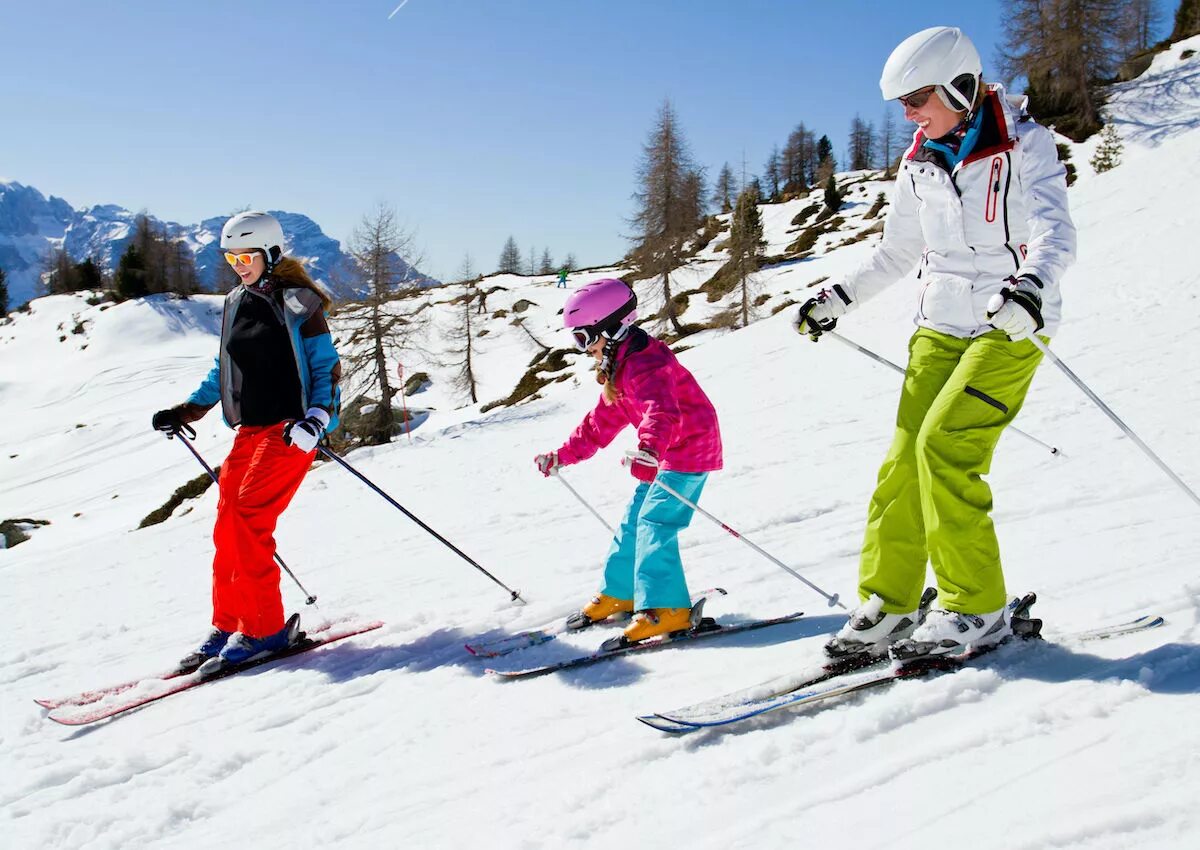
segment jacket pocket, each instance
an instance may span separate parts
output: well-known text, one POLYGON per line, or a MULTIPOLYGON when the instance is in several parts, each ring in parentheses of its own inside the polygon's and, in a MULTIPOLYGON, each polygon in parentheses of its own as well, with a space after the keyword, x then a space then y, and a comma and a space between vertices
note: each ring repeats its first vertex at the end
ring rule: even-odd
POLYGON ((935 325, 966 330, 975 328, 978 323, 974 315, 972 286, 970 281, 960 278, 931 275, 922 291, 919 306, 920 317, 935 325))

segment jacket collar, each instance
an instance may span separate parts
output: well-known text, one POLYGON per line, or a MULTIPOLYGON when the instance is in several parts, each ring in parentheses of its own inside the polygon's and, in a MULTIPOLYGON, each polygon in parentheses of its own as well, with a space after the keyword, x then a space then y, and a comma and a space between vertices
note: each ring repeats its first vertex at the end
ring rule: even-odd
POLYGON ((904 157, 911 161, 928 161, 936 163, 948 171, 957 170, 975 161, 1011 150, 1015 146, 1015 125, 1025 117, 1024 107, 1027 99, 1014 102, 1006 96, 1003 86, 999 84, 989 84, 987 93, 980 108, 978 132, 968 153, 956 166, 952 165, 935 141, 928 140, 919 129, 915 132, 913 142, 904 157))

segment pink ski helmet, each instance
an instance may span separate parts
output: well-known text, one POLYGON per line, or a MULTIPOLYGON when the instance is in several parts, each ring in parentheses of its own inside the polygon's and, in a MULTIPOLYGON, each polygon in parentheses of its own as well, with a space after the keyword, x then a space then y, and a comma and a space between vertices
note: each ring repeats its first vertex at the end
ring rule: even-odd
POLYGON ((584 350, 602 336, 616 340, 622 339, 637 316, 636 310, 637 300, 636 293, 624 281, 614 278, 606 278, 587 283, 571 294, 565 304, 563 311, 564 327, 572 332, 576 346, 580 351, 584 350))

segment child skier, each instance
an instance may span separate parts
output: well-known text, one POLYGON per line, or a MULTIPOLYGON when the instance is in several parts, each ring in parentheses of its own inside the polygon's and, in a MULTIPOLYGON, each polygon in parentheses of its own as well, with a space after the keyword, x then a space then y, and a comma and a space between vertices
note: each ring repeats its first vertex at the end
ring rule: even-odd
POLYGON ((280 223, 270 214, 249 211, 230 218, 222 230, 220 247, 242 281, 225 298, 219 354, 206 379, 184 404, 154 413, 152 426, 170 434, 199 419, 220 401, 225 423, 237 430, 231 452, 220 468, 217 516, 213 535, 216 551, 213 563, 213 630, 198 648, 181 661, 181 670, 191 670, 218 656, 224 664, 235 664, 288 647, 299 631, 298 613, 285 623, 273 534, 278 518, 297 491, 312 462, 317 444, 326 431, 338 425, 340 365, 324 315, 331 303, 296 260, 282 256, 284 238, 280 223))
POLYGON ((563 313, 564 327, 571 331, 577 348, 594 356, 598 363, 597 380, 604 388, 598 403, 559 450, 535 456, 536 467, 547 477, 559 468, 591 458, 629 424, 637 428, 638 452, 631 454, 630 472, 639 481, 606 558, 602 590, 572 620, 579 628, 621 612, 637 612, 623 634, 630 643, 690 628, 690 599, 678 547, 678 532, 689 525, 694 511, 653 482, 658 479, 693 502, 698 500, 709 472, 722 467, 722 447, 716 411, 690 372, 681 365, 667 345, 635 326, 637 298, 631 288, 619 279, 601 279, 584 285, 567 299, 563 313))
POLYGON ((860 562, 859 593, 864 604, 826 647, 832 656, 882 652, 904 639, 893 655, 941 654, 995 644, 1011 634, 999 548, 991 517, 992 495, 985 478, 1000 435, 1019 413, 1042 354, 1029 338, 1037 332, 1046 343, 1057 328, 1061 311, 1060 279, 1075 256, 1076 235, 1068 209, 1064 166, 1058 160, 1053 135, 1026 114, 1024 98, 1008 98, 1001 86, 983 84, 980 56, 968 38, 957 28, 935 26, 904 40, 886 61, 880 84, 884 99, 899 100, 918 129, 898 172, 881 244, 857 271, 800 307, 795 329, 816 339, 842 316, 920 264, 921 291, 894 439, 870 503, 860 562), (938 606, 919 624, 919 604, 927 563, 932 563, 939 591, 938 606))

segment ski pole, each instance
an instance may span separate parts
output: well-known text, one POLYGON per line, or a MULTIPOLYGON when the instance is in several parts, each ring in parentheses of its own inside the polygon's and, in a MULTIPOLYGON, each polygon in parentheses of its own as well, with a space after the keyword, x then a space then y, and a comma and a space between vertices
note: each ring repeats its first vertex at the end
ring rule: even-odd
POLYGON ((615 537, 618 536, 616 532, 599 513, 595 510, 593 506, 582 497, 566 480, 558 469, 554 469, 550 474, 558 479, 593 516, 615 537))
MULTIPOLYGON (((698 505, 675 490, 663 481, 661 477, 656 477, 653 483, 684 504, 703 515, 737 539, 745 543, 759 554, 790 574, 827 600, 829 607, 837 607, 848 610, 839 600, 839 594, 830 595, 778 559, 698 505)), ((638 453, 628 452, 623 462, 626 466, 635 461, 634 457, 638 453)))
POLYGON ((512 601, 518 601, 525 604, 518 591, 511 589, 492 574, 400 504, 338 455, 324 446, 319 445, 318 449, 323 455, 339 464, 406 516, 472 566, 508 592, 512 601))
MULTIPOLYGON (((188 425, 184 424, 180 430, 176 431, 166 432, 168 439, 173 439, 176 434, 180 436, 181 442, 192 454, 212 479, 219 486, 218 476, 202 457, 189 441, 196 439, 196 431, 188 425)), ((273 558, 295 583, 305 596, 307 605, 312 605, 317 601, 317 597, 309 593, 276 551, 273 558)))
MULTIPOLYGON (((826 331, 825 334, 855 349, 861 353, 901 374, 905 374, 905 369, 889 360, 833 331, 826 331)), ((1065 457, 1059 448, 1052 446, 1013 426, 1009 426, 1009 430, 1043 447, 1053 455, 1065 457)))
POLYGON ((1058 366, 1069 379, 1101 409, 1149 458, 1196 503, 1200 506, 1200 497, 1136 435, 1134 431, 1128 426, 1059 358, 1055 355, 1043 341, 1033 334, 1030 339, 1043 353, 1049 359, 1058 366))

